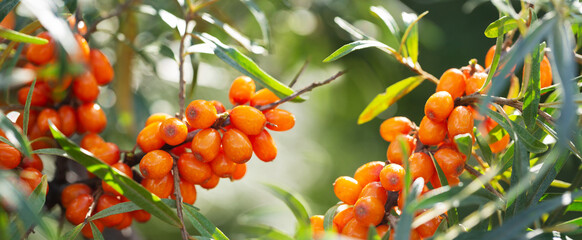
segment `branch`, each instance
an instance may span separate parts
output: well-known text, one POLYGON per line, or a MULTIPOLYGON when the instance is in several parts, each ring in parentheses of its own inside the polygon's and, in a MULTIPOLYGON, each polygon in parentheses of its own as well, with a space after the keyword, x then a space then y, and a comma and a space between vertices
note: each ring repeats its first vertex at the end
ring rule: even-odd
POLYGON ((288 86, 290 87, 290 88, 294 86, 294 85, 297 81, 299 77, 304 71, 309 63, 309 59, 307 59, 304 63, 300 70, 299 71, 295 76, 291 82, 290 82, 288 86))
POLYGON ((343 75, 346 71, 340 71, 331 77, 321 82, 315 82, 308 86, 284 98, 272 103, 265 105, 257 106, 256 108, 261 111, 263 111, 274 108, 281 104, 291 100, 302 94, 303 94, 315 88, 329 83, 343 75))
POLYGON ((175 198, 177 210, 177 214, 181 224, 180 231, 181 231, 182 239, 187 240, 189 235, 185 226, 183 218, 183 212, 182 205, 183 199, 181 195, 180 183, 180 179, 179 174, 177 163, 178 158, 174 155, 172 153, 172 157, 174 161, 173 164, 173 174, 174 182, 175 198))
MULTIPOLYGON (((513 99, 509 99, 501 97, 491 96, 491 102, 496 103, 500 105, 506 105, 514 108, 523 113, 523 103, 517 100, 513 99)), ((469 105, 477 103, 488 96, 480 94, 473 94, 462 97, 455 99, 455 105, 469 105)), ((538 108, 538 115, 540 116, 549 123, 554 124, 555 122, 552 116, 538 108)))
MULTIPOLYGON (((184 68, 185 56, 184 52, 185 44, 186 39, 189 35, 185 33, 181 38, 180 42, 179 51, 179 96, 178 94, 179 99, 179 103, 180 109, 178 114, 177 115, 178 119, 182 119, 184 115, 185 109, 185 103, 186 93, 185 88, 186 82, 184 76, 184 68)), ((190 22, 188 18, 184 20, 186 21, 185 32, 187 31, 190 22)))
MULTIPOLYGON (((466 170, 472 175, 478 178, 479 177, 483 175, 478 171, 474 169, 474 168, 467 164, 465 164, 464 167, 465 171, 466 170)), ((496 195, 497 197, 502 198, 503 198, 503 195, 493 188, 490 183, 489 183, 484 184, 484 185, 486 189, 496 195)))
POLYGON ((91 34, 97 30, 97 25, 101 22, 108 19, 119 16, 120 15, 132 5, 133 3, 139 1, 137 0, 128 0, 122 4, 117 6, 117 8, 116 8, 108 14, 95 20, 92 24, 92 25, 88 27, 87 32, 84 36, 84 38, 88 39, 91 34))

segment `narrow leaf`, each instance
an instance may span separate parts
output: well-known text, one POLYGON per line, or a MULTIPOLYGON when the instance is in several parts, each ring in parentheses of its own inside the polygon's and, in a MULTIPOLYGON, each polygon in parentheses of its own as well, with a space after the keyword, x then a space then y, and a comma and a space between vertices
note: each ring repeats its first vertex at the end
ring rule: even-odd
POLYGON ((28 35, 20 32, 9 29, 2 27, 0 27, 0 37, 13 41, 18 42, 36 44, 46 44, 49 42, 46 39, 28 35))
POLYGON ((0 2, 0 19, 2 19, 3 20, 16 5, 21 1, 19 0, 4 0, 0 2))
POLYGON ((510 16, 504 16, 499 19, 491 23, 486 29, 484 33, 486 37, 491 38, 495 38, 515 29, 518 27, 517 21, 522 21, 525 25, 525 22, 521 19, 517 20, 509 17, 510 16))
POLYGON ((545 151, 549 148, 541 142, 522 126, 520 124, 512 122, 512 124, 499 113, 494 111, 490 109, 487 109, 487 115, 490 117, 508 132, 511 138, 515 140, 515 136, 519 137, 519 141, 525 146, 528 151, 535 153, 540 153, 545 151))
POLYGON ((194 218, 195 218, 198 223, 200 223, 200 226, 204 229, 197 229, 198 231, 202 230, 209 233, 211 238, 218 240, 228 240, 229 238, 224 235, 224 233, 213 224, 203 215, 194 207, 188 204, 183 204, 183 206, 184 210, 194 218))
MULTIPOLYGON (((267 50, 261 46, 255 43, 238 31, 231 26, 223 22, 211 15, 207 13, 201 13, 201 17, 203 20, 220 28, 236 41, 242 46, 249 51, 256 54, 266 54, 267 50)), ((251 1, 249 0, 243 0, 243 2, 251 1)))
POLYGON ((96 225, 92 222, 90 222, 90 224, 93 236, 93 239, 98 240, 104 240, 104 238, 101 232, 96 225))
POLYGON ((327 231, 331 231, 333 227, 333 219, 335 216, 337 212, 338 207, 344 203, 342 202, 340 202, 338 203, 327 210, 324 216, 324 230, 327 231))
POLYGON ((266 16, 264 13, 253 0, 241 0, 244 5, 248 8, 258 23, 262 33, 264 45, 269 46, 270 44, 270 29, 268 21, 266 16))
POLYGON ((279 230, 273 227, 264 225, 250 225, 242 224, 238 230, 238 231, 247 235, 244 237, 259 237, 262 239, 271 239, 290 240, 294 239, 294 238, 279 230))
POLYGON ((13 123, 2 113, 0 111, 0 129, 2 129, 8 140, 18 147, 21 153, 22 152, 25 156, 29 157, 31 156, 31 152, 32 150, 28 141, 26 137, 21 134, 15 127, 13 123))
POLYGON ((523 115, 526 126, 530 129, 534 128, 536 123, 536 119, 538 115, 538 109, 540 98, 540 65, 543 58, 544 48, 545 50, 545 44, 541 44, 537 49, 532 52, 532 58, 531 71, 529 75, 529 82, 525 96, 523 102, 523 115))
POLYGON ((341 47, 334 52, 323 60, 323 62, 329 62, 334 61, 354 51, 367 48, 374 47, 379 49, 391 55, 397 55, 396 51, 390 47, 382 43, 375 40, 358 40, 351 43, 345 45, 341 47))
POLYGON ((350 34, 354 40, 373 40, 372 38, 368 36, 360 30, 343 19, 339 17, 334 17, 334 22, 341 28, 350 34))
POLYGON ((297 220, 300 227, 301 228, 310 226, 310 221, 308 213, 304 205, 292 194, 288 192, 277 186, 270 184, 264 184, 270 192, 280 199, 288 206, 295 216, 297 220))
POLYGON ((405 205, 403 210, 400 216, 400 218, 396 227, 395 236, 394 234, 395 239, 410 239, 410 234, 412 223, 414 216, 414 212, 412 202, 415 201, 422 191, 424 184, 424 180, 421 178, 417 178, 412 185, 411 190, 406 197, 405 205))
POLYGON ((394 47, 398 46, 400 42, 400 31, 398 26, 394 18, 393 17, 384 7, 380 6, 373 6, 369 8, 373 15, 381 19, 390 32, 387 33, 388 41, 388 45, 394 47))

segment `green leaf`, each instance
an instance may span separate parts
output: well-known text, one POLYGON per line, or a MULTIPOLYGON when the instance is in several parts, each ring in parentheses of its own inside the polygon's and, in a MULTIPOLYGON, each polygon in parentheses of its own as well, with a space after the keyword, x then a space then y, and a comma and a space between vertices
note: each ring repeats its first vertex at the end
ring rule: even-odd
POLYGON ((0 2, 0 19, 2 19, 3 20, 9 13, 20 1, 21 0, 4 0, 0 2))
POLYGON ((490 109, 487 109, 487 115, 500 125, 505 129, 513 140, 521 142, 528 151, 534 153, 540 153, 545 152, 549 147, 541 142, 522 126, 516 122, 510 121, 504 118, 501 114, 490 109), (520 140, 515 139, 516 135, 520 140))
POLYGON ((486 29, 484 33, 486 37, 491 38, 496 38, 505 34, 506 33, 515 29, 518 27, 517 21, 522 21, 525 25, 525 21, 521 19, 517 20, 509 17, 510 16, 504 16, 491 23, 486 29))
POLYGON ((411 59, 413 65, 417 63, 418 59, 418 31, 417 22, 424 16, 429 12, 425 12, 418 16, 413 13, 407 13, 403 12, 402 17, 403 21, 407 28, 403 36, 401 44, 399 49, 403 51, 403 56, 411 59), (406 46, 403 48, 402 42, 406 46))
MULTIPOLYGON (((236 49, 224 44, 214 37, 206 33, 200 33, 202 34, 195 33, 195 35, 201 39, 204 43, 208 44, 213 48, 215 55, 223 61, 242 73, 254 79, 260 85, 267 88, 281 98, 286 97, 294 93, 294 91, 271 76, 259 67, 253 60, 246 56, 236 49)), ((297 102, 301 102, 305 100, 299 96, 290 101, 297 102)))
POLYGON ((68 232, 62 237, 62 239, 71 240, 75 240, 81 231, 82 229, 85 225, 85 223, 82 223, 76 226, 68 232))
POLYGON ((495 200, 499 200, 499 198, 490 192, 483 188, 479 189, 473 193, 461 199, 457 196, 464 190, 464 186, 456 186, 452 187, 448 186, 444 186, 430 191, 421 196, 418 201, 411 206, 412 209, 416 211, 419 210, 432 208, 446 201, 457 201, 458 203, 455 207, 460 207, 474 205, 483 205, 488 202, 495 200))
POLYGON ((538 118, 538 109, 540 98, 540 65, 543 58, 544 48, 545 50, 545 44, 542 43, 537 49, 533 51, 532 58, 531 70, 529 79, 529 83, 527 86, 527 90, 523 102, 523 110, 522 114, 527 128, 532 129, 535 127, 537 116, 538 118))
POLYGON ((290 209, 293 213, 298 222, 300 229, 306 227, 310 227, 310 219, 307 211, 305 207, 299 200, 299 199, 292 194, 275 185, 265 183, 264 185, 268 188, 267 189, 284 202, 290 209))
POLYGON ((386 89, 385 93, 379 94, 369 103, 359 116, 358 120, 358 124, 362 124, 371 120, 389 107, 401 98, 410 92, 424 81, 424 77, 420 75, 406 78, 390 86, 386 89))
POLYGON ((471 155, 473 141, 472 143, 472 135, 468 133, 464 134, 461 134, 454 136, 454 140, 459 151, 467 157, 467 159, 470 159, 471 155))
POLYGON ((74 13, 76 11, 77 7, 77 0, 64 0, 65 4, 65 5, 69 11, 69 12, 74 13))
MULTIPOLYGON (((368 231, 368 235, 367 240, 380 240, 380 237, 377 232, 375 226, 371 225, 370 224, 368 231)), ((388 235, 389 235, 389 233, 385 234, 388 235)))
POLYGON ((0 37, 16 42, 28 43, 35 44, 47 44, 48 40, 41 38, 29 35, 16 31, 2 27, 0 27, 0 37))
POLYGON ((127 202, 123 202, 110 207, 102 210, 96 213, 88 219, 91 221, 103 218, 109 216, 117 214, 129 212, 142 209, 142 208, 138 206, 133 202, 129 201, 127 202))
POLYGON ((38 149, 33 151, 32 154, 36 154, 49 155, 65 157, 66 158, 71 159, 71 157, 67 155, 65 151, 61 149, 57 148, 46 148, 42 149, 38 149))
POLYGON ((92 222, 90 222, 90 224, 93 236, 93 239, 98 240, 104 240, 104 238, 101 232, 96 225, 92 222))
POLYGON ((400 240, 409 239, 410 235, 411 227, 414 216, 414 211, 412 203, 421 193, 424 186, 424 181, 422 178, 418 178, 413 182, 410 193, 406 197, 405 205, 403 210, 400 216, 400 218, 396 227, 395 235, 394 236, 396 240, 400 240))
POLYGON ((358 40, 372 40, 374 39, 368 36, 360 30, 343 19, 339 17, 334 17, 334 22, 341 28, 347 32, 351 35, 353 39, 358 40))
POLYGON ((40 213, 45 203, 46 199, 47 191, 46 191, 48 186, 47 177, 46 175, 42 175, 41 182, 36 187, 28 198, 28 200, 30 203, 31 207, 35 213, 40 213))
POLYGON ((241 0, 244 5, 248 8, 258 23, 262 33, 264 45, 268 46, 270 45, 270 29, 266 15, 264 13, 253 0, 241 0))
POLYGON ((15 127, 13 123, 2 113, 0 111, 0 129, 2 129, 8 140, 16 146, 20 151, 22 153, 26 156, 29 157, 31 156, 31 151, 32 151, 29 143, 26 137, 21 134, 15 127))
POLYGON ((544 156, 544 162, 531 168, 530 172, 537 173, 532 181, 532 185, 528 191, 527 200, 527 205, 529 206, 537 203, 550 186, 566 162, 569 158, 570 154, 566 151, 561 151, 557 152, 553 152, 544 156))
POLYGON ((188 204, 183 204, 183 208, 190 219, 192 223, 199 232, 205 236, 210 237, 217 240, 228 240, 229 238, 224 235, 224 233, 213 224, 203 215, 194 207, 188 204))
POLYGON ((475 136, 476 138, 476 142, 478 145, 484 160, 490 165, 492 164, 492 155, 493 155, 486 139, 481 135, 480 131, 474 131, 475 136))
POLYGON ((340 202, 338 203, 327 210, 324 216, 324 224, 323 224, 325 232, 326 231, 331 231, 333 227, 333 219, 335 216, 337 212, 338 207, 344 203, 342 202, 340 202))
POLYGON ((388 39, 388 45, 394 47, 398 46, 400 43, 400 31, 398 26, 394 18, 393 17, 384 7, 380 6, 373 6, 369 8, 373 15, 381 19, 389 31, 387 35, 388 39))
POLYGON ((294 239, 294 238, 279 230, 273 227, 265 225, 251 225, 243 224, 238 228, 237 228, 239 232, 246 234, 245 238, 246 237, 259 237, 262 239, 271 239, 290 240, 294 239))
MULTIPOLYGON (((203 20, 220 28, 236 41, 242 46, 249 51, 256 54, 266 54, 267 50, 261 46, 255 43, 238 31, 231 26, 223 22, 211 15, 207 13, 202 13, 200 16, 203 20)), ((251 0, 243 0, 243 2, 249 1, 251 0)))
POLYGON ((168 206, 162 202, 159 197, 151 193, 142 186, 118 171, 92 156, 68 139, 51 123, 50 125, 52 134, 65 152, 73 159, 85 167, 89 171, 97 176, 137 205, 169 224, 180 228, 181 224, 175 212, 168 206))
POLYGON ((35 78, 32 82, 28 93, 27 96, 24 108, 23 114, 23 131, 25 136, 28 136, 28 132, 30 117, 30 109, 32 98, 33 93, 36 86, 37 78, 35 78))
POLYGON ((323 60, 323 62, 329 62, 334 61, 354 51, 367 48, 374 47, 379 49, 391 55, 397 54, 395 50, 388 46, 382 43, 375 40, 358 40, 351 43, 345 45, 341 47, 334 52, 323 60))
MULTIPOLYGON (((428 153, 432 160, 441 186, 442 187, 449 186, 448 181, 442 169, 436 160, 433 155, 434 154, 430 152, 428 153)), ((433 187, 435 187, 434 185, 433 187)))

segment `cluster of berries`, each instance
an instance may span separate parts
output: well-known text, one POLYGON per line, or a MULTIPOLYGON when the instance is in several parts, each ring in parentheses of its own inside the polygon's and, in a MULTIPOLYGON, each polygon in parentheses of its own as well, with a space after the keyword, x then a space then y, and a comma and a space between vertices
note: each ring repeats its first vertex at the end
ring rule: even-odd
POLYGON ((140 132, 137 138, 137 143, 145 154, 139 164, 140 173, 144 178, 141 183, 144 187, 161 198, 173 197, 174 185, 172 168, 175 160, 177 165, 180 182, 180 189, 184 202, 192 204, 196 201, 196 184, 208 190, 216 187, 219 182, 220 178, 240 179, 246 174, 246 163, 251 159, 253 152, 261 160, 267 162, 274 160, 277 154, 277 149, 274 141, 266 128, 275 131, 285 131, 291 129, 295 123, 295 116, 286 110, 275 108, 262 111, 257 108, 280 100, 276 95, 266 88, 255 92, 255 83, 250 77, 242 76, 235 79, 230 87, 229 98, 234 107, 228 111, 220 101, 193 100, 186 108, 184 119, 180 119, 166 114, 154 114, 147 119, 145 128, 140 132))

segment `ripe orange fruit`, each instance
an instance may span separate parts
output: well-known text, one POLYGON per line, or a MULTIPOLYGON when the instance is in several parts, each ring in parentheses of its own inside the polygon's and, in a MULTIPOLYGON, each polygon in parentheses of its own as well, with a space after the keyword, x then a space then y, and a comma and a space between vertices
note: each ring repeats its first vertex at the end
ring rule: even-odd
POLYGON ((156 195, 160 198, 168 198, 173 191, 174 189, 174 182, 172 173, 170 173, 165 176, 161 178, 157 179, 144 178, 141 183, 145 189, 156 195))
POLYGON ((162 122, 159 130, 161 138, 168 144, 174 146, 182 143, 187 139, 188 129, 185 123, 181 121, 176 118, 169 118, 162 122))
MULTIPOLYGON (((41 82, 37 82, 34 89, 32 93, 31 101, 31 106, 43 106, 47 105, 50 100, 50 93, 41 87, 41 82)), ((30 91, 30 87, 27 86, 22 88, 17 92, 18 101, 20 104, 25 105, 28 94, 30 91)))
POLYGON ((80 51, 78 57, 82 60, 86 62, 89 61, 90 55, 90 48, 85 38, 78 34, 75 34, 74 36, 77 42, 80 51))
POLYGON ((291 113, 285 110, 281 109, 272 109, 265 111, 264 115, 265 115, 267 122, 267 123, 266 127, 272 130, 277 131, 286 131, 292 129, 295 124, 295 116, 291 113))
POLYGON ((21 154, 19 150, 5 143, 0 143, 0 168, 7 169, 13 169, 17 167, 21 162, 22 155, 21 154))
POLYGON ((139 167, 140 171, 145 178, 158 179, 164 177, 169 174, 171 170, 173 165, 173 161, 172 156, 168 153, 162 150, 154 150, 147 153, 141 160, 139 167))
POLYGON ((33 190, 41 183, 43 174, 38 170, 34 168, 24 168, 20 173, 20 179, 27 183, 31 190, 33 190))
POLYGON ((553 80, 551 66, 549 60, 546 56, 544 56, 540 65, 540 80, 541 88, 544 88, 549 86, 552 85, 553 80))
POLYGON ((312 238, 314 239, 318 239, 322 238, 325 233, 324 226, 323 227, 324 221, 324 216, 322 215, 315 215, 310 217, 310 221, 312 233, 312 238))
POLYGON ((240 164, 245 163, 251 159, 253 151, 252 145, 248 137, 244 133, 237 129, 231 128, 224 133, 222 140, 222 145, 224 152, 225 156, 230 160, 236 163, 240 164))
POLYGON ((95 78, 91 72, 86 72, 74 78, 73 85, 73 93, 75 97, 84 102, 94 102, 98 97, 100 91, 99 90, 98 84, 95 78))
POLYGON ((112 81, 114 76, 114 71, 109 61, 105 55, 101 51, 97 49, 91 49, 89 56, 89 65, 91 72, 94 76, 96 81, 99 85, 105 85, 112 81))
POLYGON ((446 122, 436 122, 431 120, 425 116, 422 120, 418 132, 418 136, 420 141, 425 145, 436 145, 440 143, 445 139, 447 132, 447 126, 446 122))
POLYGON ((27 49, 26 56, 27 60, 33 63, 38 65, 42 65, 47 63, 52 60, 55 56, 55 50, 56 44, 48 32, 43 32, 39 34, 38 33, 37 37, 45 39, 49 41, 47 44, 30 44, 27 49))
POLYGON ((362 186, 354 179, 350 177, 346 176, 338 177, 333 184, 334 190, 335 195, 343 202, 351 205, 355 204, 362 189, 362 186))
POLYGON ((404 142, 408 149, 407 148, 406 156, 410 156, 410 155, 414 150, 416 147, 416 139, 411 136, 407 135, 398 135, 395 139, 395 140, 391 142, 387 150, 387 158, 390 162, 400 164, 404 163, 403 162, 404 156, 404 152, 402 148, 401 147, 401 141, 404 142))
POLYGON ((249 77, 245 76, 240 76, 235 79, 232 83, 229 92, 229 98, 230 102, 234 105, 241 105, 247 103, 251 98, 255 91, 255 84, 253 80, 249 77))
MULTIPOLYGON (((197 196, 197 192, 194 184, 191 183, 181 178, 179 182, 180 192, 184 202, 192 205, 193 204, 195 203, 197 196)), ((171 196, 172 199, 175 199, 175 193, 172 193, 171 196)))
POLYGON ((277 155, 277 148, 274 141, 270 135, 267 130, 262 130, 261 133, 255 136, 251 136, 250 139, 254 153, 259 159, 265 162, 269 162, 275 159, 277 155))
POLYGON ((157 122, 146 126, 146 127, 139 132, 137 139, 137 144, 139 145, 143 152, 149 152, 154 150, 159 149, 164 146, 165 142, 162 138, 159 130, 162 123, 161 122, 157 122))
MULTIPOLYGON (((488 74, 483 72, 480 72, 476 73, 467 79, 466 84, 466 89, 465 91, 466 95, 469 95, 477 92, 485 83, 488 76, 488 74)), ((486 92, 490 85, 488 85, 482 92, 486 92)))
POLYGON ((154 113, 148 117, 146 121, 145 126, 147 126, 153 123, 159 122, 163 122, 168 119, 173 117, 171 115, 164 113, 154 113))
POLYGON ((122 230, 130 226, 131 226, 133 219, 131 215, 129 213, 125 213, 124 215, 123 213, 123 218, 121 222, 115 226, 114 227, 119 230, 122 230))
POLYGON ((66 208, 68 208, 69 204, 73 202, 76 198, 83 194, 90 195, 92 192, 91 188, 85 184, 81 183, 75 183, 69 185, 62 190, 61 195, 61 201, 62 205, 66 208))
POLYGON ((83 137, 81 141, 80 146, 85 149, 89 149, 90 147, 101 143, 105 143, 104 139, 99 136, 98 134, 90 132, 91 133, 88 133, 83 137))
POLYGON ((44 167, 43 161, 41 159, 38 155, 34 154, 33 153, 32 157, 24 157, 21 162, 21 167, 24 168, 30 168, 28 167, 34 168, 40 171, 42 171, 44 167))
POLYGON ((214 100, 209 101, 213 104, 217 112, 217 114, 218 114, 222 113, 226 111, 226 109, 223 104, 220 101, 214 100))
POLYGON ((383 205, 386 203, 387 199, 387 193, 385 189, 383 187, 380 181, 375 181, 377 182, 371 182, 366 185, 365 186, 360 193, 358 197, 358 199, 360 199, 364 197, 372 197, 380 201, 383 205))
POLYGON ((112 165, 118 162, 120 158, 120 151, 117 145, 113 143, 109 142, 103 142, 105 143, 100 143, 96 145, 89 147, 88 151, 90 151, 95 157, 109 165, 112 165))
POLYGON ((494 46, 490 47, 486 54, 485 61, 485 67, 488 68, 491 66, 493 59, 496 48, 496 45, 492 45, 494 46))
POLYGON ((465 91, 465 83, 466 81, 465 76, 460 70, 455 68, 451 68, 444 72, 440 79, 439 83, 437 85, 436 90, 437 92, 442 91, 447 91, 452 96, 453 100, 457 98, 462 96, 465 91))
POLYGON ((454 103, 453 99, 449 93, 445 91, 439 91, 430 96, 426 102, 424 110, 425 115, 431 120, 437 122, 444 122, 448 117, 454 107, 454 103))
POLYGON ((81 194, 72 200, 66 209, 65 215, 68 221, 72 223, 73 225, 77 225, 83 222, 94 200, 92 196, 88 194, 81 194))
POLYGON ((180 157, 177 163, 180 175, 183 179, 193 184, 201 184, 205 181, 210 178, 212 174, 212 170, 209 164, 196 160, 194 154, 190 153, 183 153, 180 157))
POLYGON ((450 138, 454 138, 455 135, 468 133, 472 134, 474 125, 473 117, 472 113, 470 109, 464 106, 457 106, 451 113, 448 119, 447 124, 448 134, 450 138))
POLYGON ((147 222, 151 218, 151 214, 148 212, 144 210, 137 210, 130 212, 130 213, 135 220, 139 222, 147 222))
POLYGON ((187 107, 185 111, 185 115, 188 122, 193 128, 200 129, 208 128, 213 125, 217 118, 217 113, 216 109, 212 103, 204 100, 193 100, 187 107))
POLYGON ((473 71, 471 65, 469 65, 465 66, 460 69, 463 73, 464 74, 466 79, 470 78, 474 73, 480 72, 484 72, 485 70, 481 65, 477 64, 475 64, 474 69, 475 67, 474 72, 470 72, 473 71))
POLYGON ((371 196, 366 196, 358 199, 354 206, 354 218, 360 223, 366 225, 377 225, 381 222, 384 217, 385 213, 384 204, 379 200, 371 196))
POLYGON ((236 164, 235 170, 232 174, 231 179, 231 181, 235 180, 239 180, 243 178, 246 173, 247 167, 246 168, 246 163, 242 163, 244 164, 236 164))
POLYGON ((99 105, 95 103, 85 103, 78 107, 77 112, 77 118, 79 122, 79 129, 83 129, 85 131, 94 133, 98 133, 102 132, 105 128, 107 123, 107 119, 105 114, 99 105))
MULTIPOLYGON (((133 179, 133 173, 131 169, 127 164, 119 162, 116 163, 111 166, 128 177, 128 178, 133 179)), ((120 196, 121 194, 104 181, 102 179, 102 187, 104 192, 109 193, 113 195, 120 196)))
POLYGON ((192 141, 192 146, 191 148, 193 153, 197 160, 205 162, 209 162, 215 159, 218 154, 219 154, 221 142, 221 137, 219 132, 215 129, 211 128, 207 128, 197 133, 194 137, 192 141))
POLYGON ((58 115, 61 121, 61 126, 57 128, 64 134, 64 135, 69 137, 77 131, 77 121, 75 109, 68 105, 62 105, 58 110, 58 115))
POLYGON ((264 114, 256 108, 246 105, 240 105, 233 108, 230 114, 230 120, 232 125, 247 135, 256 135, 260 133, 263 129, 266 123, 266 118, 264 114))
POLYGON ((49 121, 51 121, 59 130, 61 127, 61 120, 59 116, 57 111, 51 108, 44 108, 39 114, 37 120, 37 124, 41 132, 45 133, 49 131, 49 121))
POLYGON ((208 190, 215 188, 218 184, 220 179, 217 175, 213 174, 212 174, 210 178, 203 183, 199 185, 208 190))
MULTIPOLYGON (((115 197, 115 196, 107 194, 103 194, 99 199, 96 206, 97 212, 99 212, 113 206, 118 204, 122 202, 115 197)), ((100 219, 103 224, 107 227, 113 227, 118 224, 123 220, 125 214, 128 214, 126 213, 121 213, 119 214, 111 215, 100 219)))
POLYGON ((354 218, 348 222, 342 230, 342 235, 343 235, 357 239, 366 239, 368 234, 368 226, 361 223, 354 218))
POLYGON ((380 134, 385 141, 391 142, 399 135, 407 135, 412 130, 413 124, 407 117, 397 116, 384 120, 380 127, 380 134))
POLYGON ((447 148, 439 149, 434 155, 435 159, 443 171, 444 174, 448 176, 459 176, 464 170, 465 161, 462 156, 460 152, 447 148))
MULTIPOLYGON (((84 237, 89 239, 93 239, 94 237, 92 229, 90 222, 89 222, 82 228, 81 232, 84 237)), ((102 222, 98 219, 99 220, 90 221, 96 226, 100 233, 101 232, 103 231, 105 227, 102 222)))
POLYGON ((354 207, 347 204, 342 204, 337 208, 337 212, 333 219, 333 223, 338 227, 338 232, 342 232, 342 230, 348 222, 354 218, 354 207))
POLYGON ((253 107, 265 105, 266 105, 277 101, 281 99, 278 97, 272 92, 268 89, 264 88, 260 90, 253 94, 250 100, 250 106, 254 106, 253 107))
POLYGON ((379 181, 379 175, 381 171, 385 165, 385 163, 380 161, 372 161, 374 162, 369 162, 359 167, 355 172, 354 177, 357 181, 357 182, 363 186, 365 186, 370 183, 379 181))
POLYGON ((213 173, 219 177, 224 178, 229 177, 234 173, 237 164, 231 161, 227 158, 226 157, 223 152, 220 152, 216 158, 212 161, 210 163, 211 168, 213 173))
POLYGON ((403 188, 404 182, 405 171, 403 167, 397 164, 392 163, 385 166, 382 170, 380 174, 380 180, 382 185, 386 190, 391 191, 399 191, 403 188))
POLYGON ((428 238, 434 235, 441 222, 441 218, 440 217, 436 217, 413 229, 417 232, 420 237, 424 238, 428 238))
POLYGON ((431 179, 433 174, 435 170, 431 157, 427 154, 423 152, 416 152, 410 156, 409 161, 409 171, 413 179, 420 177, 422 177, 426 183, 431 179))

